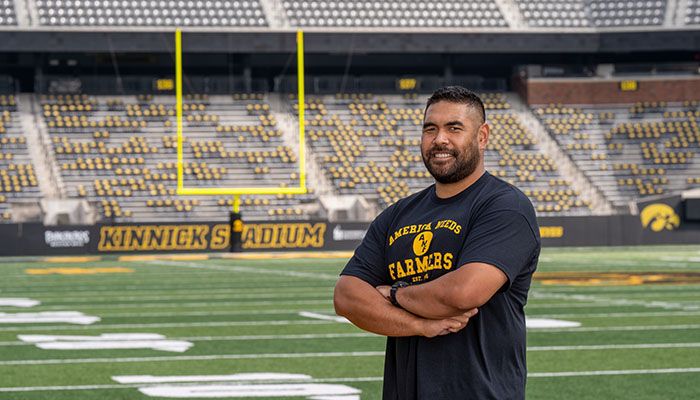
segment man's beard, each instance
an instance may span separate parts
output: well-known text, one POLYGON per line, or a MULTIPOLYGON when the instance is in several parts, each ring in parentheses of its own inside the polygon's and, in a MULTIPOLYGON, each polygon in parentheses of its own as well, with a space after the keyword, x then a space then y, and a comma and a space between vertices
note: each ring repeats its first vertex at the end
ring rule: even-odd
POLYGON ((479 164, 481 157, 477 143, 473 143, 473 145, 469 145, 462 153, 455 149, 451 149, 439 147, 434 147, 429 150, 427 154, 422 154, 423 161, 427 169, 437 182, 444 184, 448 184, 458 182, 467 177, 474 172, 479 164), (438 152, 448 152, 453 156, 455 161, 449 166, 434 166, 430 163, 430 159, 434 157, 433 154, 438 152))

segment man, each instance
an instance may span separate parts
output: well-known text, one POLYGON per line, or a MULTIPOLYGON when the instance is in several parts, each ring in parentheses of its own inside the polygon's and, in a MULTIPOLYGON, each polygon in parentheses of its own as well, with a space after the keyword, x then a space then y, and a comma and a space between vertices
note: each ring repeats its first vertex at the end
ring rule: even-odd
POLYGON ((435 179, 435 184, 390 206, 374 220, 361 244, 342 272, 335 289, 334 300, 336 311, 362 329, 388 336, 386 351, 383 396, 386 400, 524 399, 526 378, 525 341, 526 334, 524 309, 532 275, 536 268, 540 247, 539 231, 531 202, 519 190, 485 171, 484 152, 488 142, 489 130, 482 101, 473 93, 461 87, 446 87, 437 90, 428 100, 424 116, 421 149, 424 164, 435 179))

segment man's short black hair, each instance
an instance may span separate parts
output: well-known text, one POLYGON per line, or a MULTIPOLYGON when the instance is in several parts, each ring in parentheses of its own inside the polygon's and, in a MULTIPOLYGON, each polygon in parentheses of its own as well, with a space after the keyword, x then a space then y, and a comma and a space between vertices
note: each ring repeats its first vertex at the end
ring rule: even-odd
POLYGON ((427 102, 425 111, 433 104, 442 101, 448 101, 448 102, 464 104, 474 108, 479 112, 482 118, 482 123, 486 121, 485 114, 485 109, 482 101, 477 94, 461 86, 447 86, 435 90, 427 102))

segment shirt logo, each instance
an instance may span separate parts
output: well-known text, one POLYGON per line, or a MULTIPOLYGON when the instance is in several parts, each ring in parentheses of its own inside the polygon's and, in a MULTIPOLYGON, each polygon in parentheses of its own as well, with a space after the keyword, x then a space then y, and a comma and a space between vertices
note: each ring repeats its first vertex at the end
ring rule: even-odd
POLYGON ((424 231, 416 236, 413 242, 413 251, 416 256, 421 256, 425 254, 428 250, 430 246, 433 237, 433 233, 429 231, 424 231))

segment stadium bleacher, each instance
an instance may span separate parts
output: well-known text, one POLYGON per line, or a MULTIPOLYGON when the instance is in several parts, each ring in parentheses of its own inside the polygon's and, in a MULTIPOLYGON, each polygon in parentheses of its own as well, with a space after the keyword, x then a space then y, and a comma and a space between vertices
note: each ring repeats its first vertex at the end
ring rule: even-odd
POLYGON ((258 0, 177 0, 125 0, 84 0, 35 0, 40 25, 79 26, 217 26, 240 26, 263 27, 268 25, 265 14, 258 0))
POLYGON ((17 111, 17 100, 15 94, 2 94, 0 98, 0 222, 10 222, 12 217, 9 203, 16 202, 20 203, 29 200, 35 200, 41 197, 34 168, 29 155, 26 138, 22 130, 17 111))
POLYGON ((587 2, 591 19, 596 27, 642 26, 646 26, 661 25, 664 21, 664 17, 667 5, 666 0, 626 0, 613 2, 598 0, 593 0, 587 2))
POLYGON ((284 0, 282 3, 291 26, 311 27, 315 26, 338 27, 453 27, 505 27, 507 24, 495 1, 469 2, 411 0, 389 1, 360 1, 322 0, 301 1, 295 0, 284 0))
MULTIPOLYGON (((429 186, 434 181, 422 164, 419 147, 425 98, 414 95, 377 95, 362 93, 311 98, 308 105, 308 133, 313 151, 319 156, 324 170, 340 194, 361 194, 371 199, 377 199, 381 209, 409 194, 429 186)), ((509 110, 510 106, 502 93, 488 93, 483 95, 492 127, 489 150, 486 156, 487 169, 492 173, 520 187, 533 201, 538 212, 549 215, 566 214, 590 214, 589 201, 583 199, 557 171, 557 167, 539 148, 532 136, 509 110)))
POLYGON ((535 1, 515 0, 523 17, 531 27, 586 27, 591 25, 587 17, 584 3, 579 0, 539 0, 535 1))
POLYGON ((578 166, 618 209, 626 210, 629 202, 648 196, 678 192, 691 187, 694 180, 688 177, 700 176, 700 164, 696 156, 700 134, 696 121, 700 114, 697 102, 672 103, 658 102, 609 105, 543 105, 534 109, 553 137, 570 156, 578 166))
POLYGON ((14 1, 12 0, 2 0, 0 3, 0 25, 17 25, 17 20, 14 1))
MULTIPOLYGON (((180 196, 176 194, 176 162, 175 109, 172 97, 136 96, 113 97, 76 95, 72 96, 43 96, 42 101, 43 113, 68 196, 96 202, 104 218, 119 221, 146 220, 160 221, 217 219, 231 209, 234 200, 230 197, 180 196)), ((188 96, 183 106, 183 120, 184 187, 277 187, 281 185, 297 186, 299 181, 296 154, 284 141, 263 94, 236 94, 230 97, 198 95, 188 96)), ((313 194, 301 196, 242 196, 241 211, 251 218, 303 217, 301 203, 314 201, 313 194)))

